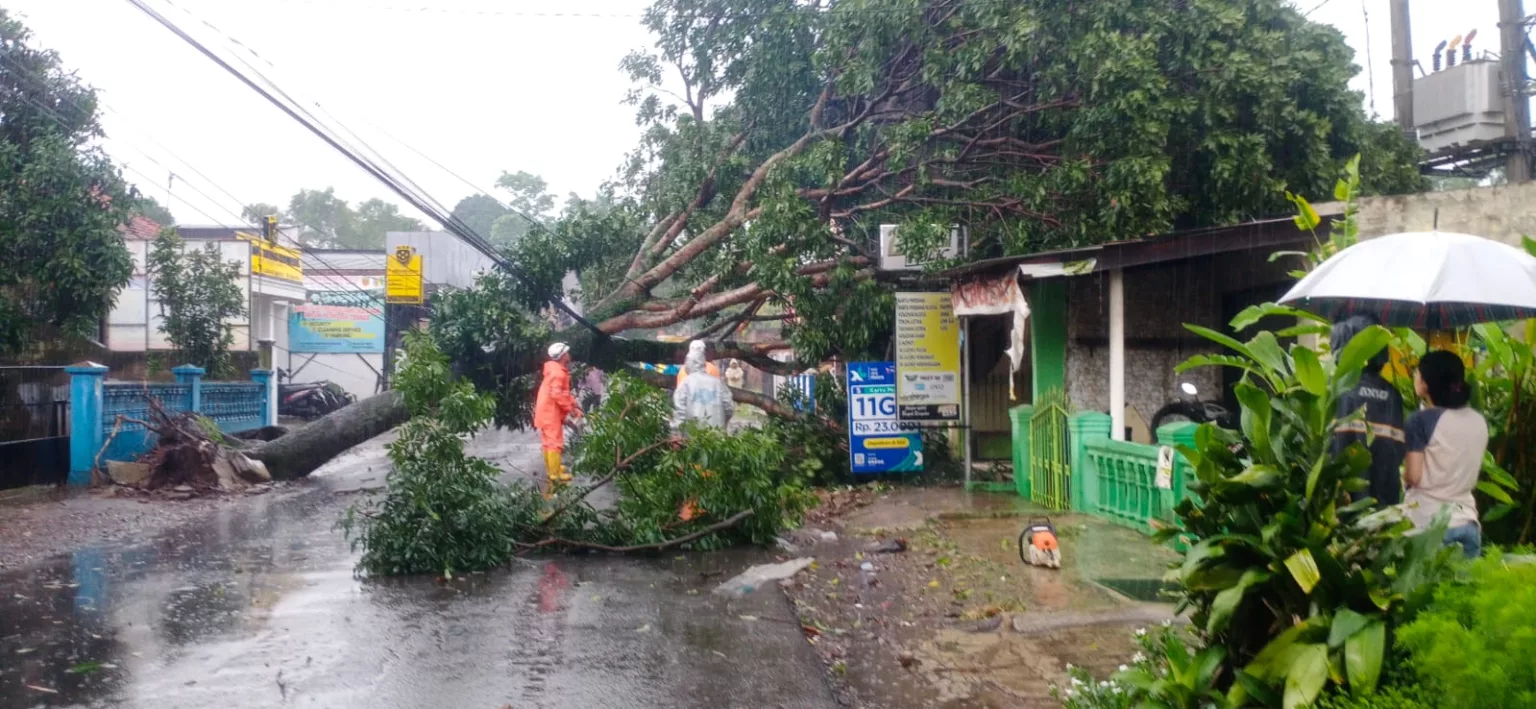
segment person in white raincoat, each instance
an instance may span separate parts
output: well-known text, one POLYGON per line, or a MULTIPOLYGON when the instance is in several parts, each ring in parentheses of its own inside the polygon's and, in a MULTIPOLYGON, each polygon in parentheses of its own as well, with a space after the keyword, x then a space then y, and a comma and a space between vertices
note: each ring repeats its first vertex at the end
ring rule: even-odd
POLYGON ((678 430, 686 421, 695 421, 698 425, 724 429, 731 420, 734 404, 729 389, 719 377, 708 372, 702 348, 694 348, 688 354, 684 367, 684 377, 675 390, 673 398, 674 412, 672 426, 678 430))

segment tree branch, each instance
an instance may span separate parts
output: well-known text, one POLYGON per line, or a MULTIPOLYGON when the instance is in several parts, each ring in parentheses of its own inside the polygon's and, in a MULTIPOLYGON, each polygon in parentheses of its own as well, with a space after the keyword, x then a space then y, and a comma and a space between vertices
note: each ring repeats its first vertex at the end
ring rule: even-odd
POLYGON ((660 551, 683 544, 736 525, 756 513, 752 508, 737 513, 726 519, 681 537, 657 543, 626 546, 612 546, 588 542, 558 538, 547 539, 535 544, 525 545, 520 554, 544 547, 557 545, 572 548, 582 548, 617 553, 631 553, 641 551, 660 551))

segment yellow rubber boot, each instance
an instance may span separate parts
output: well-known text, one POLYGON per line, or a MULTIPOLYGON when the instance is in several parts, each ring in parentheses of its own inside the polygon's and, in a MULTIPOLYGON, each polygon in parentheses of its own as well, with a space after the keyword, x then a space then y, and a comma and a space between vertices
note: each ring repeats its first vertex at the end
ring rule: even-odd
POLYGON ((546 470, 547 479, 551 484, 560 483, 562 474, 561 452, 557 450, 544 450, 543 453, 546 470))

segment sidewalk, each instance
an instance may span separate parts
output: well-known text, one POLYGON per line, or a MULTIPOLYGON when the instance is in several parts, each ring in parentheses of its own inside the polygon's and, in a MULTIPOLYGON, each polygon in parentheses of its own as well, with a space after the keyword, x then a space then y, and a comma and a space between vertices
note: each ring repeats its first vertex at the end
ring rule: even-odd
POLYGON ((1171 604, 1132 599, 1126 592, 1154 599, 1162 574, 1176 555, 1136 532, 1081 515, 1051 515, 1061 537, 1062 570, 1033 568, 1020 563, 1016 540, 1029 515, 1047 513, 1012 495, 961 492, 957 489, 904 489, 885 493, 869 506, 846 514, 836 522, 838 542, 815 547, 818 566, 787 589, 844 702, 860 706, 1059 707, 1049 695, 1049 686, 1067 682, 1066 663, 1084 666, 1101 675, 1112 671, 1135 653, 1134 630, 1173 618, 1171 604), (883 555, 869 551, 877 542, 905 538, 908 551, 883 555))

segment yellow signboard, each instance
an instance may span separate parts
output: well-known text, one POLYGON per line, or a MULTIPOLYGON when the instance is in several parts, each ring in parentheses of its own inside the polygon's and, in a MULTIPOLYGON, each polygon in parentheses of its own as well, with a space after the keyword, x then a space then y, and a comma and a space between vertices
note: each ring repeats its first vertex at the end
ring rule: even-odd
POLYGON ((236 232, 237 236, 251 244, 251 273, 297 283, 303 283, 302 255, 299 250, 281 246, 250 234, 236 232))
POLYGON ((950 293, 905 292, 896 294, 896 398, 898 419, 904 421, 950 421, 959 420, 961 397, 960 329, 954 313, 950 293))
POLYGON ((387 259, 386 272, 386 304, 421 305, 424 301, 423 257, 416 253, 414 247, 407 245, 397 246, 391 258, 387 259))

